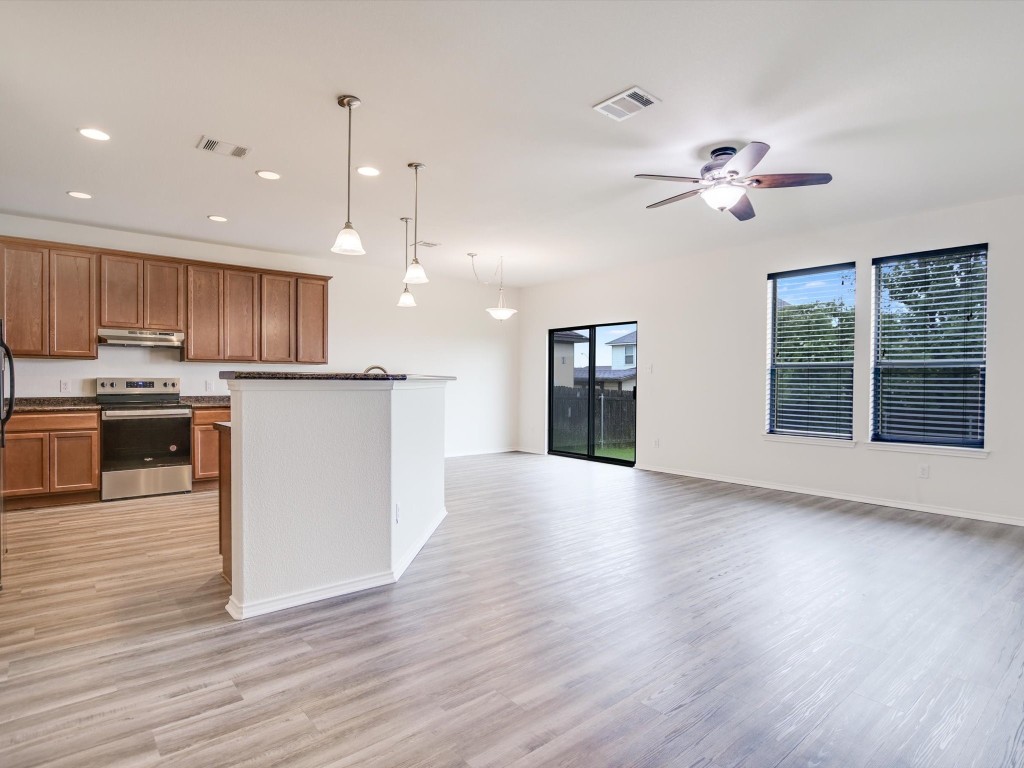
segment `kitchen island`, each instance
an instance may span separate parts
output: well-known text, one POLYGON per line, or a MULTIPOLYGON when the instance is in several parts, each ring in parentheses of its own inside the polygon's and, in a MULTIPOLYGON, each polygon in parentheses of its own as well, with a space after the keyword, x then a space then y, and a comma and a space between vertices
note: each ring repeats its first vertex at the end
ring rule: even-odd
POLYGON ((444 499, 444 389, 449 377, 379 374, 222 371, 231 393, 231 595, 226 609, 237 620, 396 582, 446 515, 444 499))

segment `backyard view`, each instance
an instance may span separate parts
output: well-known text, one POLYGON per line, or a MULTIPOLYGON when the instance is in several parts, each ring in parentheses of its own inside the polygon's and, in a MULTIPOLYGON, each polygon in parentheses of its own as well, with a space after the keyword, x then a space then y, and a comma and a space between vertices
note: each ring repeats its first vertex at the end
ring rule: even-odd
POLYGON ((630 462, 635 462, 636 396, 637 362, 636 323, 583 327, 551 332, 551 370, 550 451, 630 462))

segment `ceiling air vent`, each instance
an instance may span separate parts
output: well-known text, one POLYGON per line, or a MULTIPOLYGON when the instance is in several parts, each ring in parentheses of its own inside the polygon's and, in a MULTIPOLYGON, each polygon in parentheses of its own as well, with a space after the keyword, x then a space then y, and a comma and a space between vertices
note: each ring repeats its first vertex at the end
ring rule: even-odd
POLYGON ((638 87, 635 86, 594 106, 593 109, 617 121, 625 120, 638 112, 659 102, 658 98, 638 87))
POLYGON ((417 241, 416 245, 428 248, 433 248, 439 246, 439 244, 433 242, 425 241, 417 241))
POLYGON ((200 139, 196 147, 201 150, 238 158, 243 158, 249 153, 250 148, 232 144, 214 139, 203 135, 200 139))

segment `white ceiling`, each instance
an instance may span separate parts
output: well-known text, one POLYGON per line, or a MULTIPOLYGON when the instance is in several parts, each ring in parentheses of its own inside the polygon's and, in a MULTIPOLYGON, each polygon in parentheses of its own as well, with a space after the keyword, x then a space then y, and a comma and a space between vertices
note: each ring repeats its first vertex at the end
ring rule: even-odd
POLYGON ((1023 2, 954 3, 487 2, 181 2, 0 2, 1 211, 401 269, 401 216, 412 215, 412 161, 421 161, 420 237, 443 245, 420 253, 432 275, 470 276, 466 251, 477 251, 482 272, 504 254, 507 282, 526 285, 650 259, 696 256, 714 247, 1018 193, 1024 158, 1017 135, 1024 116, 1023 2), (643 206, 683 190, 670 184, 632 179, 634 173, 695 174, 711 146, 728 141, 772 144, 760 172, 831 172, 836 180, 827 187, 753 191, 757 218, 743 224, 693 199, 648 212, 643 206), (354 115, 354 163, 380 167, 379 178, 353 177, 353 218, 368 254, 359 258, 328 253, 345 213, 345 113, 334 101, 343 92, 363 98, 354 115), (636 84, 664 100, 621 124, 600 115, 591 105, 636 84), (202 134, 254 148, 243 161, 204 153, 193 148, 202 134), (82 126, 99 126, 114 137, 109 143, 88 142, 75 132, 82 126), (261 181, 253 173, 266 167, 282 174, 280 182, 261 181), (80 202, 63 194, 70 189, 89 191, 95 199, 80 202), (228 216, 228 224, 209 223, 207 213, 228 216))

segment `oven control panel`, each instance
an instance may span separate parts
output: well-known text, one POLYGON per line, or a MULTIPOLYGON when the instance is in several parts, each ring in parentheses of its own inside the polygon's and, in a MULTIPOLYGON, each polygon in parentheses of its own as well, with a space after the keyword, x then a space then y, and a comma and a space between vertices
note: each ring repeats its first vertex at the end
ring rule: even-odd
POLYGON ((179 378, 96 378, 96 394, 140 394, 175 393, 179 392, 180 382, 179 378))

